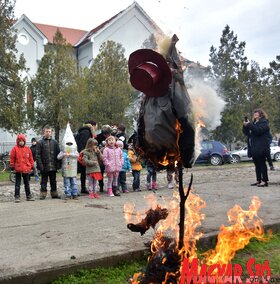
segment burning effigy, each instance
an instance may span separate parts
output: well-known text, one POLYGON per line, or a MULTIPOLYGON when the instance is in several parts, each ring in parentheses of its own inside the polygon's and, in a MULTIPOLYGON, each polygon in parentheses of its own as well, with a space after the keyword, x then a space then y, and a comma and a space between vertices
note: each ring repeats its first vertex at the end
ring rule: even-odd
POLYGON ((141 156, 145 159, 150 161, 159 168, 166 166, 175 167, 176 163, 182 163, 184 167, 191 168, 194 161, 195 135, 195 127, 194 116, 192 110, 192 104, 183 79, 183 69, 180 62, 175 45, 178 39, 175 34, 169 41, 163 51, 163 55, 151 49, 140 49, 132 53, 129 58, 128 63, 131 84, 136 89, 140 91, 145 95, 141 105, 140 110, 137 128, 137 140, 136 147, 141 156))
MULTIPOLYGON (((207 205, 198 195, 192 192, 192 174, 188 187, 183 187, 183 167, 191 169, 195 158, 196 123, 193 112, 192 103, 183 80, 183 69, 175 45, 178 39, 175 34, 167 43, 161 53, 148 49, 141 49, 134 52, 130 55, 128 63, 131 83, 134 88, 142 92, 144 96, 140 109, 136 137, 136 148, 141 157, 152 162, 159 169, 177 167, 179 172, 179 190, 173 192, 173 197, 168 204, 162 204, 158 201, 154 201, 150 208, 141 215, 137 214, 136 220, 132 220, 134 206, 130 204, 125 204, 124 209, 127 226, 132 232, 138 232, 142 235, 151 228, 155 230, 155 234, 150 246, 150 254, 146 268, 144 272, 135 273, 130 282, 135 284, 166 283, 221 283, 221 277, 226 276, 230 277, 230 266, 226 271, 226 265, 232 260, 236 251, 245 247, 249 242, 251 238, 264 239, 264 231, 262 225, 262 221, 257 214, 260 207, 260 201, 256 196, 252 200, 248 211, 244 210, 237 205, 228 212, 228 218, 231 225, 227 227, 222 224, 218 238, 216 248, 205 253, 201 259, 198 258, 196 245, 202 234, 198 229, 205 217, 200 211, 207 205), (212 271, 209 275, 207 268, 212 271), (218 269, 220 264, 223 269, 218 269)), ((238 277, 239 283, 243 283, 238 277)))

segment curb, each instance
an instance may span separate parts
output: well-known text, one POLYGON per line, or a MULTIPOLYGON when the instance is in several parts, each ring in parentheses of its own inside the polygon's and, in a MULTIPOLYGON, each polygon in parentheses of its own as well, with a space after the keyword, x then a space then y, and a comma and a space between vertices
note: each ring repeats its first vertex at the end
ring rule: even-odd
MULTIPOLYGON (((57 263, 52 267, 30 271, 26 273, 22 274, 17 274, 6 276, 0 278, 0 284, 19 284, 17 283, 26 284, 42 284, 49 283, 54 280, 61 276, 70 274, 80 269, 93 269, 99 267, 107 267, 111 266, 116 265, 121 262, 132 260, 130 259, 138 260, 142 259, 144 254, 148 252, 149 250, 145 248, 125 253, 121 252, 114 255, 108 255, 98 259, 82 260, 83 261, 74 260, 70 264, 68 260, 62 263, 57 263)), ((205 234, 197 243, 202 249, 209 249, 214 247, 217 240, 218 231, 213 232, 205 234)), ((275 223, 273 224, 268 224, 263 226, 265 231, 271 230, 274 233, 280 233, 280 223, 275 223)))

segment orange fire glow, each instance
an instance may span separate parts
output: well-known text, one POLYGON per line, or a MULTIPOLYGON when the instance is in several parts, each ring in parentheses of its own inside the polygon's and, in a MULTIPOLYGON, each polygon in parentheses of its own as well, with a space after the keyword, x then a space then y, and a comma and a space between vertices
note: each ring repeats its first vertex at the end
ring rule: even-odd
POLYGON ((243 249, 249 242, 251 238, 256 238, 260 240, 265 240, 264 236, 264 232, 262 224, 262 220, 259 218, 257 214, 260 207, 261 203, 258 197, 253 197, 248 211, 244 210, 238 205, 236 205, 231 209, 227 213, 229 222, 233 224, 227 227, 222 225, 219 232, 217 244, 214 250, 210 250, 205 253, 205 263, 208 265, 216 264, 217 263, 222 264, 226 264, 230 262, 234 257, 237 250, 243 249))
MULTIPOLYGON (((184 246, 182 251, 178 252, 179 224, 179 204, 180 200, 178 192, 174 191, 173 198, 169 200, 158 201, 154 195, 148 195, 146 198, 149 204, 149 208, 155 208, 159 203, 162 208, 168 209, 168 215, 166 219, 159 222, 155 232, 155 236, 151 243, 151 255, 148 260, 148 264, 152 260, 155 254, 162 248, 166 246, 166 236, 172 237, 177 245, 174 246, 174 253, 178 254, 182 262, 183 257, 187 257, 190 261, 198 257, 197 254, 196 242, 200 239, 203 234, 198 230, 205 217, 200 211, 206 207, 206 203, 196 194, 191 191, 185 205, 186 216, 185 221, 185 225, 184 246)), ((258 197, 253 197, 248 210, 243 210, 238 204, 228 211, 228 219, 231 225, 227 226, 222 225, 219 232, 216 248, 205 252, 199 262, 208 266, 215 264, 225 264, 230 263, 237 251, 245 247, 249 242, 251 238, 256 238, 260 240, 265 240, 264 236, 264 232, 261 219, 257 214, 260 207, 261 203, 258 197)), ((125 218, 127 222, 135 221, 139 222, 139 218, 143 218, 144 211, 139 215, 133 214, 134 206, 126 204, 124 209, 125 213, 125 218)), ((181 265, 176 272, 166 272, 165 279, 162 283, 171 283, 167 281, 172 273, 178 283, 180 283, 181 265)), ((135 273, 130 283, 136 284, 141 282, 139 279, 143 278, 144 273, 135 273)), ((164 257, 162 261, 162 265, 168 260, 164 257)))

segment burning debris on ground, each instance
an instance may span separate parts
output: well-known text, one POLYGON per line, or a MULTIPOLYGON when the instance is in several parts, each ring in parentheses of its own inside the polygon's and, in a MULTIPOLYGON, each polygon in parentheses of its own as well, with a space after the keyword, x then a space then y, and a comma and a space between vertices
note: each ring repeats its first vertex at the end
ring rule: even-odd
POLYGON ((160 206, 157 206, 155 210, 151 209, 150 209, 146 212, 146 216, 145 218, 141 220, 141 222, 136 224, 130 223, 127 226, 127 228, 134 232, 140 232, 141 235, 145 234, 146 231, 151 227, 154 229, 156 225, 160 220, 165 219, 168 215, 168 210, 165 208, 162 209, 160 206))
MULTIPOLYGON (((226 265, 230 263, 238 250, 242 249, 249 243, 252 238, 256 238, 259 240, 265 240, 262 221, 258 216, 258 211, 261 205, 260 200, 254 196, 248 210, 243 210, 238 204, 228 211, 229 226, 222 225, 217 240, 216 248, 209 250, 198 258, 196 250, 196 242, 202 236, 202 232, 196 232, 203 216, 199 211, 204 208, 205 202, 196 194, 190 193, 185 205, 185 209, 187 213, 185 217, 185 225, 184 245, 182 249, 179 249, 179 233, 178 226, 179 212, 174 211, 175 206, 179 210, 179 194, 174 192, 174 200, 170 202, 170 206, 165 206, 169 212, 168 216, 157 223, 155 236, 151 242, 150 250, 150 254, 147 265, 143 272, 135 273, 130 283, 135 284, 166 283, 180 283, 185 258, 190 265, 195 266, 191 263, 196 259, 197 268, 194 275, 184 275, 192 280, 184 283, 192 283, 193 282, 200 283, 197 279, 209 276, 203 274, 205 270, 201 270, 201 267, 210 267, 217 265, 226 265), (174 224, 175 237, 167 237, 170 233, 170 222, 174 224)), ((211 277, 218 277, 218 271, 213 270, 211 277)), ((192 271, 188 267, 187 271, 192 271)))
POLYGON ((181 260, 175 239, 170 238, 162 236, 160 239, 161 242, 160 249, 157 250, 155 247, 155 246, 159 245, 152 242, 151 247, 151 253, 155 248, 157 253, 151 254, 149 261, 146 268, 144 273, 140 275, 137 280, 139 284, 162 283, 177 283, 180 276, 180 272, 181 260), (164 282, 167 280, 169 282, 164 282))

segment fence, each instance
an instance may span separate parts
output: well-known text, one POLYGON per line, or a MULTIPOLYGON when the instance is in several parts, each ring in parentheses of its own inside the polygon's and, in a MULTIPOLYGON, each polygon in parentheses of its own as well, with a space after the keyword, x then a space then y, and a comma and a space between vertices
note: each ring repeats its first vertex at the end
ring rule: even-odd
MULTIPOLYGON (((0 142, 0 153, 9 152, 10 152, 13 147, 15 146, 15 142, 0 142)), ((26 145, 28 146, 32 146, 30 145, 32 144, 27 142, 26 145)))

